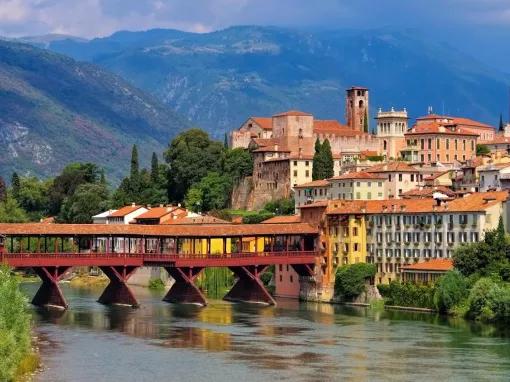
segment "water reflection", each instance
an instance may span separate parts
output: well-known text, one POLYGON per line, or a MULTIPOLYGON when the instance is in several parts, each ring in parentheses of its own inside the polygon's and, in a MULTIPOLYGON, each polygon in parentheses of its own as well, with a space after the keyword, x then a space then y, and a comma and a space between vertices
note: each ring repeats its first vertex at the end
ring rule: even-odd
MULTIPOLYGON (((249 381, 276 379, 288 379, 308 381, 341 380, 402 380, 455 379, 505 380, 510 372, 510 339, 495 336, 504 333, 498 328, 430 314, 395 311, 376 311, 363 308, 299 302, 294 300, 279 300, 276 308, 272 307, 211 301, 207 307, 168 304, 161 301, 162 294, 136 287, 135 293, 141 305, 140 309, 116 306, 108 307, 95 302, 101 290, 62 287, 71 307, 65 312, 33 309, 41 335, 59 344, 58 352, 45 355, 49 369, 39 377, 41 381, 91 380, 91 375, 108 370, 108 378, 95 381, 119 379, 144 381, 149 368, 134 369, 127 363, 134 359, 150 368, 151 379, 162 378, 171 373, 175 380, 206 380, 210 382, 238 379, 249 381), (86 374, 79 371, 90 366, 86 374), (60 369, 53 374, 57 364, 60 369)), ((34 293, 38 285, 26 285, 27 295, 34 293)))

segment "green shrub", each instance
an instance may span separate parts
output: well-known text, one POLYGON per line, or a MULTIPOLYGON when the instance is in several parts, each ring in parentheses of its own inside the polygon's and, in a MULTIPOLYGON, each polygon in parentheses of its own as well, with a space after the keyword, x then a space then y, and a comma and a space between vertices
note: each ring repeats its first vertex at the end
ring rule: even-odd
POLYGON ((471 290, 468 299, 469 309, 467 313, 468 317, 478 320, 485 321, 491 321, 510 322, 510 286, 506 283, 496 281, 488 277, 485 277, 478 280, 471 290))
POLYGON ((378 285, 379 292, 385 299, 386 304, 391 305, 435 309, 434 301, 435 287, 426 285, 419 285, 411 283, 402 283, 394 281, 387 285, 378 285))
POLYGON ((157 278, 149 280, 149 286, 148 284, 149 289, 154 290, 163 290, 165 289, 165 285, 163 281, 161 279, 157 278))
POLYGON ((459 271, 456 270, 447 272, 443 277, 441 277, 435 285, 434 304, 437 310, 444 313, 448 312, 466 298, 468 293, 468 285, 464 276, 459 271))
POLYGON ((365 291, 366 280, 375 276, 376 268, 374 264, 358 263, 359 264, 346 265, 339 268, 336 273, 335 282, 335 295, 350 299, 355 298, 365 291))
POLYGON ((24 358, 30 351, 30 316, 27 310, 27 302, 25 296, 19 291, 17 279, 12 275, 7 267, 0 267, 0 381, 8 381, 13 380, 17 369, 24 358))
POLYGON ((274 216, 274 214, 270 212, 265 211, 261 211, 261 212, 250 214, 245 215, 243 218, 243 223, 246 224, 257 224, 274 216))

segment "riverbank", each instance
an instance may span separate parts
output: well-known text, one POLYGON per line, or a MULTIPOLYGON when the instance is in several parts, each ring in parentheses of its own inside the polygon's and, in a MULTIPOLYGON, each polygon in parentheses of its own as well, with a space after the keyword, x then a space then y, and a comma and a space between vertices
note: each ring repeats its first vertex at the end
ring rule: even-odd
POLYGON ((106 286, 109 282, 108 276, 102 275, 96 276, 88 275, 76 275, 69 280, 70 285, 74 287, 89 287, 106 286))
POLYGON ((40 363, 35 339, 32 336, 32 322, 29 312, 27 299, 20 290, 18 278, 12 274, 10 269, 5 266, 0 266, 0 325, 0 381, 20 381, 27 380, 38 368, 40 363))

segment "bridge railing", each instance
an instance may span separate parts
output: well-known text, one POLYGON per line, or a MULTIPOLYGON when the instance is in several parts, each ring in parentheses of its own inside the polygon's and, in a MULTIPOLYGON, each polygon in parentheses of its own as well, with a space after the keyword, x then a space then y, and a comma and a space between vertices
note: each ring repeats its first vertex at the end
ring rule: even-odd
POLYGON ((154 253, 100 253, 96 252, 90 253, 63 252, 57 253, 30 252, 18 253, 4 253, 0 254, 0 258, 9 259, 42 259, 53 258, 51 259, 66 258, 94 259, 103 258, 120 259, 124 258, 131 259, 142 259, 147 261, 154 260, 156 261, 162 259, 169 260, 176 259, 209 259, 232 258, 272 257, 285 257, 306 256, 315 257, 320 255, 317 251, 274 251, 272 252, 242 252, 230 253, 208 254, 194 254, 154 253))

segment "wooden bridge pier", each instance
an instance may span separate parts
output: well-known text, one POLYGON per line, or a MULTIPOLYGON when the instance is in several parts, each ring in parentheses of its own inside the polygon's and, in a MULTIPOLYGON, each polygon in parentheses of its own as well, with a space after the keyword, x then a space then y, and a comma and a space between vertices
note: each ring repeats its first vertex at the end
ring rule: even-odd
POLYGON ((40 267, 33 267, 35 273, 39 276, 42 281, 41 285, 34 297, 31 304, 38 306, 53 307, 63 309, 67 309, 68 305, 63 295, 58 283, 66 272, 71 268, 67 266, 60 267, 58 266, 44 266, 40 267))

